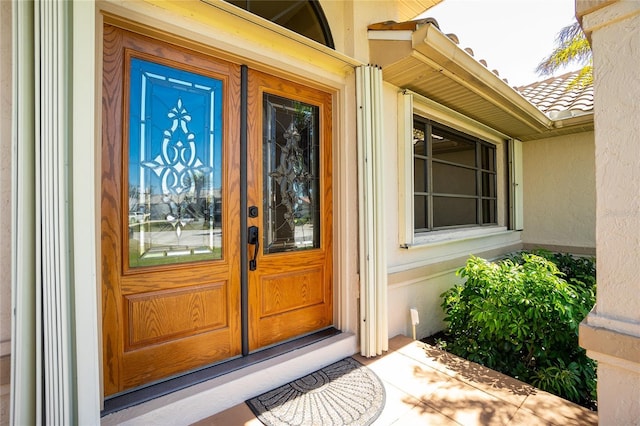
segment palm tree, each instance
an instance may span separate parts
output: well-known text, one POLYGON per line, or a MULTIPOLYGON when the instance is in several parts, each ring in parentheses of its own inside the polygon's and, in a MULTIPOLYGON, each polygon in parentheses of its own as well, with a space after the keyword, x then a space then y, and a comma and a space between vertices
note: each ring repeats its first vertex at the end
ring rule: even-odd
POLYGON ((592 55, 589 43, 579 23, 577 21, 572 24, 562 28, 556 37, 556 45, 551 54, 542 60, 537 66, 536 71, 539 75, 549 75, 561 68, 572 63, 577 63, 583 65, 578 74, 569 84, 568 89, 572 89, 576 86, 583 87, 593 83, 593 76, 592 55))

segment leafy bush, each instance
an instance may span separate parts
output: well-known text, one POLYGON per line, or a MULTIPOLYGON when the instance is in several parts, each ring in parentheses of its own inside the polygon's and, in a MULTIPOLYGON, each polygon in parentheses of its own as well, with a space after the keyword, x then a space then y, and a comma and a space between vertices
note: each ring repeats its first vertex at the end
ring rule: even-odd
POLYGON ((578 326, 595 304, 595 265, 593 260, 539 251, 538 254, 522 253, 498 262, 490 262, 477 257, 469 258, 466 265, 458 271, 458 275, 466 279, 465 284, 455 286, 442 294, 444 309, 449 326, 446 332, 446 350, 529 383, 537 387, 586 406, 591 406, 595 398, 595 362, 586 356, 586 351, 578 346, 578 326))
MULTIPOLYGON (((556 253, 542 249, 538 249, 531 252, 554 263, 562 274, 562 277, 567 281, 581 287, 586 287, 595 290, 596 268, 595 262, 593 258, 583 257, 579 257, 566 253, 556 253)), ((520 252, 511 257, 512 260, 520 264, 524 263, 523 256, 526 252, 520 252)))

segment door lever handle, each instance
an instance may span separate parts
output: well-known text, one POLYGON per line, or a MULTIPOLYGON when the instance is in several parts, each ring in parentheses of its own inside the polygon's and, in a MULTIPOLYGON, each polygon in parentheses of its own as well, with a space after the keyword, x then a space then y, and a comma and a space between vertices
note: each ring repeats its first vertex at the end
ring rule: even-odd
POLYGON ((249 261, 249 271, 255 271, 257 267, 257 259, 259 247, 259 228, 256 226, 250 226, 248 229, 248 244, 254 246, 254 250, 253 257, 249 261))

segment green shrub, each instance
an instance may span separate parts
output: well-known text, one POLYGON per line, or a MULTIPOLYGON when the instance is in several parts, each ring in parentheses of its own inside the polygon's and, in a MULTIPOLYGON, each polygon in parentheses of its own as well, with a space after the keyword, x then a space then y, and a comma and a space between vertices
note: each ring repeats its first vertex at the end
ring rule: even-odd
MULTIPOLYGON (((556 253, 542 249, 538 249, 531 252, 534 254, 544 258, 554 263, 562 274, 562 277, 568 282, 573 283, 579 287, 586 287, 595 290, 596 265, 593 258, 585 257, 579 257, 566 253, 556 253)), ((510 258, 521 265, 523 262, 523 254, 527 254, 527 252, 520 252, 510 258)))
POLYGON ((590 259, 573 258, 569 255, 558 255, 541 251, 542 256, 523 252, 509 259, 493 263, 477 257, 469 258, 466 265, 458 271, 458 275, 466 279, 465 284, 456 286, 443 293, 443 306, 448 324, 446 350, 583 405, 590 406, 595 397, 595 363, 578 344, 578 326, 595 304, 595 263, 590 259), (558 261, 562 270, 553 261, 558 261))

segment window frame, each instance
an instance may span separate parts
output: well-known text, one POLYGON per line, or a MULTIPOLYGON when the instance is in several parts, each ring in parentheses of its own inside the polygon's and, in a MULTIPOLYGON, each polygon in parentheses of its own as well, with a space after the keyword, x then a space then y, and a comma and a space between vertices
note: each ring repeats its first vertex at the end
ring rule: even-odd
POLYGON ((398 94, 398 203, 399 210, 398 221, 398 239, 401 248, 410 248, 430 244, 479 238, 488 235, 505 232, 511 229, 518 229, 513 220, 522 210, 521 201, 515 200, 512 194, 514 188, 522 189, 521 181, 515 181, 517 174, 513 170, 521 170, 521 162, 516 165, 511 156, 513 143, 519 142, 498 131, 410 90, 401 90, 398 94), (496 188, 496 222, 492 224, 449 227, 420 232, 414 229, 414 167, 413 144, 413 122, 414 114, 471 138, 475 138, 496 148, 495 164, 496 188))
POLYGON ((416 122, 421 124, 425 140, 425 154, 416 154, 415 149, 415 142, 413 155, 414 161, 414 183, 413 187, 414 207, 414 233, 418 234, 440 230, 492 226, 497 226, 497 170, 496 145, 425 117, 419 114, 413 113, 413 130, 417 129, 416 122), (447 225, 436 225, 435 198, 453 200, 475 200, 475 222, 447 225), (435 168, 437 164, 448 167, 453 167, 473 173, 473 195, 450 192, 439 192, 434 188, 435 174, 435 168), (433 136, 439 133, 452 135, 460 141, 473 145, 473 165, 449 161, 436 157, 433 152, 434 143, 433 136), (415 200, 419 197, 425 197, 425 218, 421 221, 427 225, 418 229, 416 222, 415 200), (415 183, 418 178, 415 163, 421 160, 425 164, 422 176, 425 183, 424 191, 416 190, 415 183), (490 148, 492 155, 491 162, 493 169, 483 167, 483 147, 490 148), (483 177, 484 173, 490 175, 493 196, 484 195, 483 186, 484 182, 483 177), (491 218, 485 218, 484 204, 487 200, 493 202, 491 218))
POLYGON ((273 16, 266 16, 262 13, 260 8, 253 6, 257 3, 252 4, 250 0, 224 0, 227 2, 274 23, 297 33, 309 39, 324 45, 335 50, 335 44, 332 35, 329 23, 320 4, 319 0, 288 0, 288 7, 282 10, 279 10, 277 15, 273 16), (284 16, 294 8, 300 7, 309 6, 311 13, 306 16, 312 19, 313 23, 317 24, 321 33, 321 37, 316 37, 312 36, 307 32, 302 32, 297 29, 292 27, 291 21, 281 22, 277 22, 284 16))

